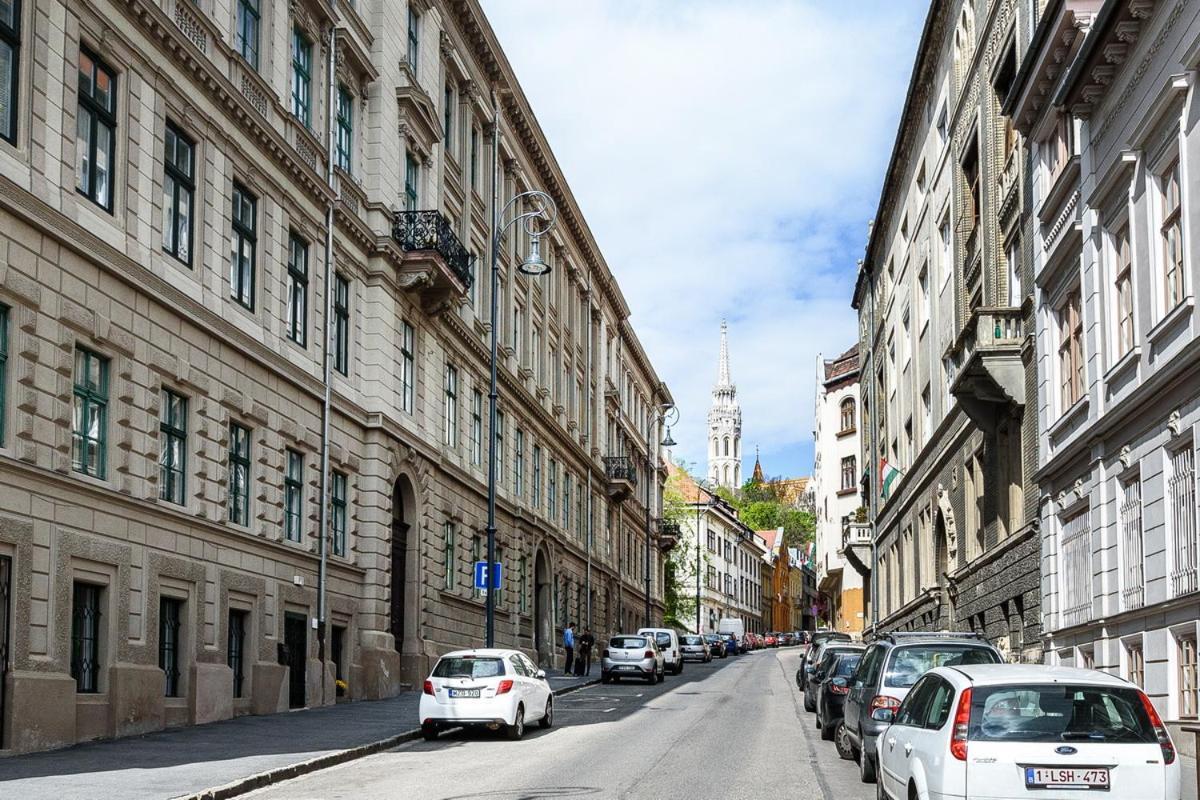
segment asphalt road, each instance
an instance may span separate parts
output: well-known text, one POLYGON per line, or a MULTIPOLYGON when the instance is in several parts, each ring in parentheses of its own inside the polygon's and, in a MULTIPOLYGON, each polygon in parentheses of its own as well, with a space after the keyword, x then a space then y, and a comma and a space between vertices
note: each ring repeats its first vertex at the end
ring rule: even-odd
POLYGON ((247 795, 258 800, 368 800, 388 798, 459 800, 470 798, 524 799, 558 797, 667 799, 788 797, 818 800, 851 800, 874 797, 874 787, 859 783, 855 763, 839 759, 831 743, 821 742, 811 714, 805 712, 793 678, 800 657, 797 649, 761 651, 708 664, 688 664, 683 674, 653 687, 638 683, 589 687, 559 698, 554 729, 543 731, 533 725, 521 742, 507 742, 499 734, 452 732, 431 743, 418 741, 381 754, 308 775, 247 795))

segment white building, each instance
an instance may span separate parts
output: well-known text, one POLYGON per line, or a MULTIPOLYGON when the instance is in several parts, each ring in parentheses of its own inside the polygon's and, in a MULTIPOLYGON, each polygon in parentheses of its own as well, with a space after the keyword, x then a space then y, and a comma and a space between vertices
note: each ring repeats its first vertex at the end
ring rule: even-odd
POLYGON ((813 480, 809 483, 816 520, 816 573, 819 596, 818 625, 845 632, 861 632, 865 622, 864 579, 852 560, 847 560, 845 553, 850 526, 860 505, 858 478, 860 474, 859 403, 860 386, 858 349, 856 345, 832 360, 825 360, 818 355, 814 431, 815 454, 813 480))
POLYGON ((731 381, 727 337, 727 324, 723 321, 721 327, 721 335, 718 379, 712 391, 712 403, 708 417, 709 435, 708 477, 711 482, 719 486, 737 489, 741 484, 741 410, 736 395, 736 385, 731 381))
MULTIPOLYGON (((1192 208, 1200 182, 1200 133, 1194 123, 1200 108, 1194 85, 1200 62, 1200 4, 1185 2, 1066 2, 1051 2, 1039 26, 1013 103, 1014 117, 1029 143, 1032 198, 1028 235, 1032 241, 1038 374, 1039 454, 1043 635, 1048 662, 1105 669, 1142 686, 1170 726, 1197 717, 1197 639, 1200 604, 1195 463, 1200 409, 1200 322, 1194 305, 1200 259, 1200 219, 1192 208)), ((1175 739, 1186 751, 1192 739, 1175 728, 1175 739)))

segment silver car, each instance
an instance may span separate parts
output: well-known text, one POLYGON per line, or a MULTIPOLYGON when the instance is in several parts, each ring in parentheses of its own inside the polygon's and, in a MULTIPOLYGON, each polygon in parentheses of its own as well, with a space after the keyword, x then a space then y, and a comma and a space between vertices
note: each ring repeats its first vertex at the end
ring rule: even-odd
POLYGON ((689 635, 684 635, 680 637, 680 649, 684 660, 697 660, 707 663, 711 661, 712 657, 711 652, 707 643, 703 636, 694 634, 689 635))
POLYGON ((609 683, 625 677, 646 679, 652 685, 662 680, 665 673, 664 658, 651 635, 614 635, 602 652, 601 667, 601 683, 609 683))

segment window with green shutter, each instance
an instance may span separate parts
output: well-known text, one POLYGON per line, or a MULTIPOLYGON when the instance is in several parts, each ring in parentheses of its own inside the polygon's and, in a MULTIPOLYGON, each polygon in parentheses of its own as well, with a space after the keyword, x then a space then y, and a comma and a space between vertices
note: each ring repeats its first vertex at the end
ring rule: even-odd
POLYGON ((188 403, 186 398, 168 389, 163 389, 161 400, 160 429, 160 499, 180 505, 184 505, 186 488, 187 411, 188 403))
POLYGON ((106 454, 109 378, 109 360, 83 348, 77 348, 75 354, 72 453, 73 470, 102 480, 106 473, 106 454))

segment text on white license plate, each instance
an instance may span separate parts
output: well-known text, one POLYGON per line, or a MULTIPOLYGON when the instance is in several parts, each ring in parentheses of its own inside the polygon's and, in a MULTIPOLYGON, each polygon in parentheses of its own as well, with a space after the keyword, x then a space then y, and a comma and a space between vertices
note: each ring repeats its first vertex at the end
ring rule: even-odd
POLYGON ((1092 789, 1107 791, 1110 785, 1109 768, 1093 768, 1025 767, 1025 781, 1027 788, 1092 789))
POLYGON ((452 698, 479 698, 481 690, 477 688, 473 689, 449 689, 449 696, 452 698))

